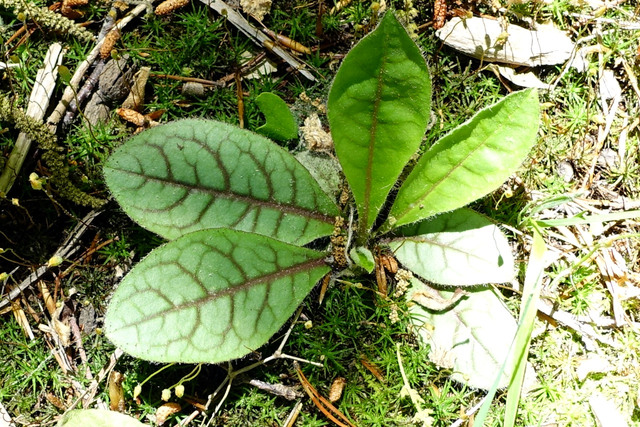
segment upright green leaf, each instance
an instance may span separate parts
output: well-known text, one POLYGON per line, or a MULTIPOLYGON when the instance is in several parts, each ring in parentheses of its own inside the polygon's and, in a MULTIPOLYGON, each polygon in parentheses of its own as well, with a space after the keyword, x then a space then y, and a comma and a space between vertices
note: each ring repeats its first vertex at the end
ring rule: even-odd
POLYGON ((527 366, 527 356, 529 352, 529 345, 534 322, 537 311, 537 306, 544 270, 544 261, 546 250, 546 244, 536 229, 534 228, 533 244, 528 266, 525 275, 525 282, 520 310, 520 319, 518 323, 516 333, 509 354, 505 359, 499 372, 496 376, 494 383, 488 390, 485 400, 478 412, 474 421, 473 427, 482 427, 486 418, 498 388, 504 387, 503 374, 505 370, 510 369, 511 371, 503 421, 503 425, 508 426, 514 425, 515 417, 519 401, 519 397, 523 387, 530 386, 535 375, 532 366, 527 366))
POLYGON ((520 313, 520 319, 514 343, 514 371, 508 391, 504 417, 505 427, 514 427, 519 402, 525 378, 525 374, 532 333, 542 286, 545 264, 544 264, 547 247, 540 233, 534 227, 532 248, 525 276, 520 313))
POLYGON ((147 360, 162 362, 216 363, 241 357, 259 348, 285 323, 315 284, 329 270, 324 261, 326 254, 295 246, 260 235, 225 229, 208 229, 185 235, 156 249, 132 269, 119 286, 112 298, 105 320, 106 335, 116 345, 132 355, 147 360))
POLYGON ((502 283, 510 281, 514 278, 514 261, 508 241, 499 228, 485 217, 469 209, 463 208, 419 223, 403 227, 399 231, 400 237, 395 238, 390 242, 390 246, 401 263, 414 272, 431 282, 445 285, 464 286, 491 283, 502 283))
POLYGON ((286 151, 262 136, 219 122, 189 119, 152 128, 132 138, 112 154, 103 169, 107 185, 128 215, 145 227, 168 239, 172 239, 193 231, 210 228, 223 227, 258 233, 291 243, 302 244, 332 232, 334 219, 338 212, 337 207, 320 188, 310 174, 286 151))
POLYGON ((360 41, 347 55, 338 71, 329 95, 328 104, 328 116, 336 152, 356 201, 361 222, 360 231, 365 232, 372 226, 387 196, 407 162, 419 147, 430 115, 431 86, 427 65, 419 50, 392 13, 387 13, 376 30, 360 41))
POLYGON ((536 141, 539 118, 539 107, 537 91, 530 89, 511 94, 499 102, 479 112, 469 121, 458 127, 441 139, 424 154, 401 187, 390 213, 390 217, 384 229, 411 223, 437 214, 459 208, 479 198, 496 189, 519 167, 536 141))

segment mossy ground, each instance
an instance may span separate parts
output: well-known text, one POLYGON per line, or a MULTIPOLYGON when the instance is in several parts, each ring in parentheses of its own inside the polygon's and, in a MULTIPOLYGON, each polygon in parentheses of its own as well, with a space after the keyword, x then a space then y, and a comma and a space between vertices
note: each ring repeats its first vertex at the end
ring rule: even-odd
MULTIPOLYGON (((638 123, 640 96, 636 79, 640 66, 640 11, 630 2, 594 9, 582 1, 556 0, 508 5, 500 12, 511 19, 549 21, 592 48, 585 73, 553 65, 536 71, 542 80, 555 83, 554 90, 540 93, 543 110, 539 142, 517 175, 499 190, 476 203, 474 207, 510 227, 522 271, 530 246, 524 234, 528 218, 565 218, 585 210, 597 215, 635 205, 640 196, 638 123), (620 103, 605 140, 599 141, 608 120, 601 98, 601 75, 608 68, 621 86, 620 103), (578 197, 569 208, 555 204, 538 213, 541 203, 565 193, 578 197), (575 175, 566 181, 558 172, 560 163, 567 162, 575 175), (606 148, 621 156, 609 164, 602 153, 606 148)), ((536 323, 529 360, 537 372, 538 383, 522 398, 517 425, 595 425, 596 419, 588 398, 598 394, 610 400, 630 425, 640 425, 638 295, 621 301, 627 325, 614 328, 611 295, 596 256, 577 262, 595 244, 615 251, 621 258, 607 265, 625 268, 618 283, 631 295, 640 284, 638 222, 631 218, 592 225, 557 225, 546 229, 545 243, 560 255, 548 269, 543 296, 558 309, 584 318, 609 344, 592 340, 576 330, 542 317, 536 323), (569 273, 551 283, 562 271, 569 273)), ((288 354, 321 363, 323 368, 302 364, 304 375, 325 395, 336 377, 346 378, 346 388, 337 406, 359 426, 410 426, 417 410, 403 393, 398 354, 410 383, 430 410, 434 426, 448 426, 464 416, 485 394, 448 380, 449 372, 434 365, 408 329, 406 307, 399 301, 400 322, 389 321, 390 306, 374 298, 372 280, 363 277, 335 285, 319 305, 317 291, 311 294, 284 350, 288 354)), ((238 125, 238 96, 234 82, 209 89, 202 98, 188 98, 181 93, 182 82, 159 76, 170 75, 217 81, 235 73, 246 59, 263 52, 223 18, 197 1, 165 17, 149 15, 130 23, 115 47, 114 55, 128 55, 138 66, 149 66, 153 74, 146 91, 145 113, 164 110, 161 122, 187 117, 208 117, 238 125)), ((318 3, 291 0, 275 2, 263 25, 320 51, 302 57, 317 79, 313 83, 280 63, 272 74, 242 82, 245 128, 256 129, 263 120, 253 101, 261 92, 273 91, 287 101, 301 122, 315 108, 300 97, 324 100, 342 55, 366 33, 380 3, 357 0, 336 12, 322 14, 322 34, 316 34, 318 3)), ((33 283, 18 302, 34 335, 30 340, 17 320, 18 306, 3 311, 0 324, 0 401, 18 424, 50 424, 78 398, 78 390, 91 386, 82 363, 75 372, 65 372, 51 352, 58 345, 37 326, 49 322, 41 293, 33 283)), ((60 305, 75 291, 73 306, 96 310, 96 328, 86 330, 82 337, 90 371, 95 378, 115 349, 100 333, 101 317, 120 274, 161 241, 134 224, 111 202, 79 241, 80 250, 42 278, 60 305)), ((29 174, 49 175, 38 150, 33 148, 11 193, 0 202, 0 270, 11 275, 2 284, 2 297, 50 258, 74 225, 89 211, 61 198, 53 186, 37 192, 28 183, 29 174)), ((426 135, 425 145, 517 87, 501 79, 486 65, 442 45, 429 25, 433 10, 432 1, 386 3, 400 11, 416 10, 417 39, 432 72, 434 123, 426 135)), ((2 44, 3 61, 19 62, 21 67, 3 72, 0 90, 23 110, 50 40, 60 40, 68 49, 64 63, 72 72, 92 46, 22 19, 8 8, 0 10, 0 35, 4 42, 25 24, 35 32, 25 41, 2 44)), ((212 426, 281 426, 296 403, 274 396, 247 383, 252 379, 295 387, 299 384, 291 363, 286 358, 248 372, 235 381, 212 426)), ((92 194, 108 199, 100 169, 109 152, 135 130, 113 112, 106 124, 89 127, 79 119, 68 132, 57 135, 76 185, 92 194)), ((151 378, 134 401, 133 388, 161 367, 122 356, 115 369, 124 375, 125 411, 147 423, 161 404, 161 391, 191 372, 192 366, 174 366, 151 378)), ((204 366, 198 376, 184 385, 192 402, 206 400, 226 375, 221 367, 204 366)), ((96 1, 80 8, 94 35, 110 8, 107 2, 96 1)), ((306 397, 296 426, 332 425, 306 397)), ((19 132, 5 123, 0 138, 0 154, 6 159, 19 132)), ((461 7, 496 16, 496 1, 462 2, 461 7)), ((487 424, 500 426, 505 396, 498 394, 487 424)), ((194 409, 185 399, 172 398, 185 408, 169 420, 172 425, 186 418, 194 409)), ((103 380, 90 406, 110 400, 103 380)), ((518 293, 504 291, 508 304, 516 314, 520 303, 518 293)), ((282 335, 260 352, 268 357, 282 335)), ((65 85, 58 83, 53 100, 60 98, 65 85)), ((64 347, 78 361, 77 347, 64 347)), ((193 421, 208 420, 210 412, 193 421)), ((236 362, 238 368, 254 359, 236 362)), ((54 2, 38 1, 45 7, 54 2)))

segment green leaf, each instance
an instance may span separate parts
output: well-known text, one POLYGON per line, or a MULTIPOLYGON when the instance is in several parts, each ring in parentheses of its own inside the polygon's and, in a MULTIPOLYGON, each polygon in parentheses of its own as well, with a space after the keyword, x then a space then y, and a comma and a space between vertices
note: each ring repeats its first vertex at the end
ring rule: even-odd
POLYGON ((147 426, 132 417, 113 411, 94 409, 84 409, 82 410, 73 410, 66 413, 57 423, 57 427, 141 427, 147 426))
POLYGON ((112 298, 105 320, 106 335, 116 345, 135 357, 158 362, 216 363, 241 357, 259 348, 285 323, 315 284, 329 270, 324 261, 326 254, 287 244, 265 236, 226 229, 209 229, 185 235, 156 249, 132 269, 119 286, 112 298))
POLYGON ((393 226, 398 226, 424 219, 439 213, 459 208, 485 195, 499 187, 521 164, 536 141, 539 118, 539 105, 537 91, 531 89, 511 94, 499 102, 481 111, 470 120, 457 128, 434 144, 420 159, 401 187, 390 213, 388 223, 382 228, 387 231, 393 226))
POLYGON ((531 337, 537 312, 545 266, 546 245, 540 233, 534 228, 532 248, 525 276, 520 313, 520 319, 514 342, 514 371, 508 390, 504 417, 505 427, 514 427, 521 393, 524 382, 531 337))
POLYGON ((546 244, 535 227, 531 254, 527 268, 520 312, 520 318, 510 354, 503 362, 501 370, 496 376, 494 383, 488 391, 485 399, 476 416, 473 426, 478 427, 484 426, 492 402, 498 388, 504 386, 500 384, 504 370, 509 366, 513 366, 511 377, 508 390, 503 423, 506 426, 514 425, 519 398, 523 385, 526 385, 527 377, 535 379, 535 372, 525 363, 528 352, 531 334, 535 318, 544 268, 544 261, 546 250, 546 244))
POLYGON ((427 65, 418 48, 392 13, 387 13, 376 30, 361 40, 347 55, 338 71, 330 92, 328 102, 328 116, 336 152, 357 204, 361 223, 360 231, 365 232, 372 226, 387 196, 407 162, 419 147, 430 116, 431 85, 427 65))
POLYGON ((390 245, 397 259, 409 269, 431 282, 445 285, 464 286, 491 283, 501 283, 511 281, 514 277, 514 261, 508 241, 498 227, 485 217, 469 209, 463 208, 419 223, 401 228, 398 233, 402 236, 391 241, 390 245))
POLYGON ((146 228, 168 239, 173 239, 190 232, 209 228, 224 227, 266 235, 290 243, 303 244, 332 232, 334 219, 338 212, 337 207, 320 188, 310 174, 286 151, 262 136, 219 122, 188 119, 152 128, 132 138, 112 154, 103 169, 107 185, 127 214, 146 228))
POLYGON ((267 122, 262 126, 256 129, 256 132, 274 140, 285 141, 293 139, 298 137, 298 127, 294 117, 285 101, 275 94, 268 92, 264 92, 259 95, 255 101, 265 118, 267 122))
POLYGON ((350 257, 353 262, 358 266, 362 268, 369 273, 372 273, 375 267, 375 260, 373 255, 371 251, 365 247, 353 247, 350 251, 350 257))
MULTIPOLYGON (((440 366, 452 370, 452 379, 476 388, 489 389, 498 375, 507 356, 516 331, 516 322, 509 311, 492 289, 470 291, 468 296, 460 300, 457 304, 447 311, 431 311, 416 303, 410 305, 412 320, 422 342, 430 347, 430 360, 440 366)), ((442 298, 449 299, 453 297, 453 292, 432 289, 417 279, 413 279, 408 298, 413 299, 416 293, 425 293, 436 292, 442 298)), ((513 369, 508 365, 499 381, 499 387, 507 387, 513 369)))
POLYGON ((66 66, 62 65, 58 65, 57 68, 59 74, 63 83, 64 83, 68 85, 71 83, 72 77, 70 70, 66 66))

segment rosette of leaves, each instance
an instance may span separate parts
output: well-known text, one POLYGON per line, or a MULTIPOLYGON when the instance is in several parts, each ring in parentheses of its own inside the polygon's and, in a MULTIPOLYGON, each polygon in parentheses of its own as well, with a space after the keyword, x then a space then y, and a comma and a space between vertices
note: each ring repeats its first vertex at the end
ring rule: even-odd
MULTIPOLYGON (((263 345, 284 324, 322 276, 334 268, 329 250, 310 249, 304 246, 333 232, 335 218, 343 214, 312 176, 289 152, 262 136, 220 122, 188 119, 152 128, 130 139, 111 155, 104 168, 107 185, 128 216, 169 241, 154 250, 127 274, 112 298, 105 320, 106 335, 118 346, 136 357, 159 362, 201 362, 216 363, 242 357, 263 345)), ((514 93, 482 111, 425 150, 402 182, 398 179, 412 156, 419 150, 430 115, 431 82, 425 58, 392 13, 387 13, 376 29, 357 44, 344 59, 329 93, 328 115, 336 153, 354 199, 357 213, 355 264, 362 264, 377 247, 388 246, 402 265, 416 275, 414 294, 426 281, 440 285, 465 286, 511 281, 514 275, 513 258, 506 238, 495 223, 463 206, 496 189, 522 163, 536 139, 539 109, 536 91, 530 90, 514 93)), ((489 360, 502 361, 492 347, 497 328, 505 328, 486 319, 496 313, 474 312, 476 298, 485 308, 488 300, 504 309, 498 297, 489 290, 465 297, 451 308, 437 312, 416 304, 416 323, 443 321, 442 330, 476 347, 465 350, 490 352, 489 360)), ((486 359, 476 360, 473 354, 471 365, 486 370, 486 359)))

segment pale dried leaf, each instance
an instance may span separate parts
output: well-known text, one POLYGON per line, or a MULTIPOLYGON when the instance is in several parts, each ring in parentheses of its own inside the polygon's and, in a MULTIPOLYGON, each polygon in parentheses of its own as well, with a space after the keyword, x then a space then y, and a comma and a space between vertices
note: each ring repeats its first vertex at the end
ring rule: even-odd
POLYGON ((451 370, 455 367, 456 355, 452 352, 441 346, 433 345, 428 356, 430 361, 442 368, 451 370))
POLYGON ((543 82, 531 71, 518 73, 514 68, 506 66, 497 66, 497 69, 500 74, 501 75, 513 83, 521 87, 531 88, 535 88, 547 90, 550 88, 550 85, 543 82))
POLYGON ((410 398, 412 402, 420 403, 424 403, 424 400, 419 394, 416 390, 407 385, 404 385, 401 390, 400 393, 400 397, 403 398, 408 397, 410 398))
POLYGON ((180 404, 173 402, 168 402, 158 407, 155 414, 156 418, 156 423, 159 425, 163 425, 166 421, 168 417, 178 412, 182 409, 180 404))
POLYGON ((622 95, 622 91, 617 79, 614 74, 613 70, 605 69, 599 82, 600 95, 603 99, 607 100, 612 99, 618 97, 622 95))
POLYGON ((601 394, 595 394, 589 398, 589 403, 599 426, 602 427, 625 427, 629 425, 623 416, 619 411, 616 404, 612 401, 607 399, 601 394))
POLYGON ((585 0, 586 5, 587 4, 594 10, 601 8, 606 6, 606 2, 602 0, 585 0))
POLYGON ((589 374, 594 373, 605 373, 612 370, 613 368, 607 360, 601 356, 593 354, 586 359, 582 360, 578 363, 576 369, 576 373, 577 377, 580 381, 584 381, 589 374))
POLYGON ((449 21, 436 34, 445 44, 466 54, 485 61, 528 66, 553 65, 563 63, 569 59, 574 48, 574 43, 563 32, 552 26, 539 26, 538 30, 534 31, 512 24, 504 28, 498 20, 476 17, 464 19, 455 17, 449 21))
POLYGON ((434 289, 427 287, 428 291, 417 291, 413 293, 411 300, 430 310, 441 311, 446 309, 452 306, 464 296, 469 294, 458 287, 450 299, 444 298, 434 289))
POLYGON ((67 319, 61 319, 62 313, 64 307, 62 304, 56 311, 52 317, 52 323, 53 329, 57 335, 62 345, 66 348, 70 346, 70 334, 71 330, 67 319))

